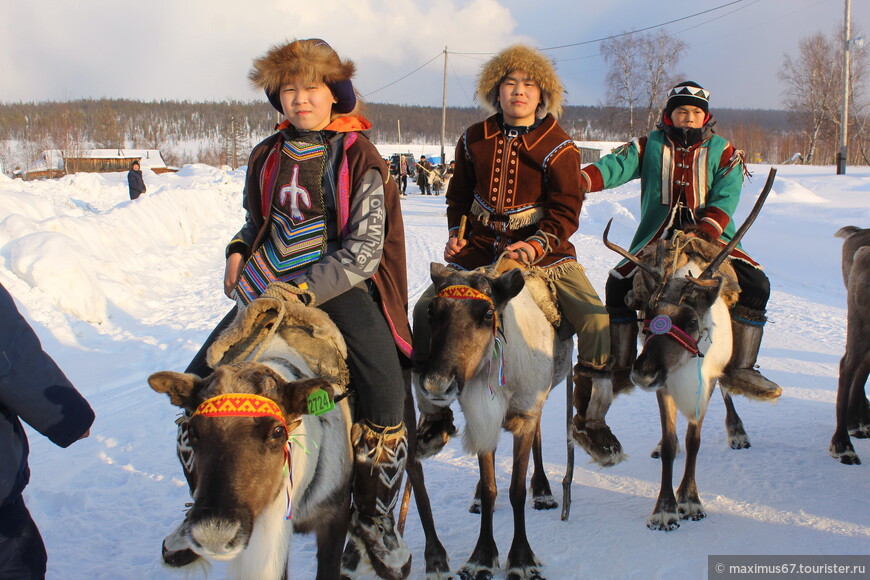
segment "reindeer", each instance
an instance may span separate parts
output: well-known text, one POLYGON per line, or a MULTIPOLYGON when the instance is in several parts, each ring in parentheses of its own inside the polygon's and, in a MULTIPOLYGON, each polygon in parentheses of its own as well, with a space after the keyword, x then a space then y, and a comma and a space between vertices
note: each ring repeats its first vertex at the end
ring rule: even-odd
POLYGON ((631 380, 640 387, 656 391, 662 428, 661 453, 662 472, 660 492, 653 512, 647 523, 649 529, 670 531, 679 527, 679 519, 699 520, 706 517, 697 489, 695 472, 701 429, 712 390, 732 355, 732 339, 729 306, 737 300, 739 289, 733 269, 725 260, 757 216, 773 184, 776 171, 772 169, 766 184, 749 216, 728 245, 721 249, 699 238, 688 238, 678 231, 670 240, 659 240, 653 251, 637 257, 607 240, 610 224, 604 230, 604 244, 638 266, 633 293, 634 307, 644 312, 644 326, 647 338, 642 351, 632 367, 631 380), (676 420, 677 409, 688 419, 685 473, 676 494, 673 489, 673 462, 677 451, 676 420))
POLYGON ((447 407, 457 398, 467 421, 462 441, 465 451, 477 454, 480 468, 481 522, 477 543, 469 559, 458 573, 463 580, 491 578, 498 568, 498 551, 493 535, 493 512, 496 495, 494 455, 502 427, 514 434, 510 498, 514 519, 514 536, 507 560, 507 579, 541 579, 541 565, 528 542, 525 527, 526 476, 531 448, 540 424, 541 411, 550 389, 566 375, 571 363, 572 343, 570 337, 560 336, 535 302, 519 269, 512 269, 500 275, 452 270, 433 262, 429 270, 437 292, 430 305, 431 355, 415 380, 416 392, 430 404, 447 407))
MULTIPOLYGON (((292 532, 317 534, 317 579, 339 578, 349 517, 352 471, 350 432, 352 421, 345 388, 349 379, 345 361, 347 348, 339 331, 323 311, 294 302, 262 297, 249 304, 209 350, 208 359, 214 373, 202 380, 194 375, 163 371, 149 377, 150 388, 169 395, 171 403, 185 410, 186 441, 193 453, 181 458, 195 502, 180 527, 163 542, 163 559, 168 565, 181 568, 204 557, 231 561, 229 572, 235 578, 265 580, 289 578, 288 549, 292 532), (335 408, 319 415, 312 414, 318 405, 335 408)), ((426 537, 426 565, 429 578, 445 579, 448 568, 446 552, 436 537, 419 464, 408 465, 426 537)))
POLYGON ((839 230, 835 235, 844 239, 842 265, 844 281, 847 291, 847 330, 846 349, 840 365, 836 412, 836 429, 830 444, 830 454, 844 464, 861 464, 850 440, 850 435, 859 438, 870 438, 870 406, 865 395, 865 387, 870 369, 870 302, 870 229, 861 229, 850 225, 839 230))

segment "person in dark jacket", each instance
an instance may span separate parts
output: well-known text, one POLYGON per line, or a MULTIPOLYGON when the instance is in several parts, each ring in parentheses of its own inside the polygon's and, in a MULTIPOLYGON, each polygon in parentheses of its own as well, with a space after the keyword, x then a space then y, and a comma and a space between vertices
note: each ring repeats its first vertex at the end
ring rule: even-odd
POLYGON ((22 493, 30 478, 28 460, 29 447, 21 420, 59 446, 66 447, 88 435, 95 416, 87 401, 82 397, 49 355, 44 352, 35 333, 17 309, 8 291, 0 284, 0 368, 0 578, 31 579, 44 578, 47 560, 46 550, 38 529, 25 505, 22 493))
POLYGON ((131 170, 127 173, 127 178, 129 186, 129 193, 131 200, 136 200, 141 194, 145 193, 146 188, 140 167, 140 163, 138 161, 134 161, 131 166, 131 170))

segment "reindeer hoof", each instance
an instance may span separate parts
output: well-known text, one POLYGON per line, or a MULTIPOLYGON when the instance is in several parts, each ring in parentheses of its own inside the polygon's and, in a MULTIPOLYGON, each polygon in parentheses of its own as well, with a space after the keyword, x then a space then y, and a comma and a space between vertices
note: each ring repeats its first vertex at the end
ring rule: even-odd
POLYGON ((678 509, 679 513, 681 519, 695 521, 699 521, 706 518, 707 514, 703 510, 703 509, 699 502, 698 504, 693 503, 691 504, 681 504, 678 509))
POLYGON ((558 502, 550 495, 544 495, 546 496, 533 497, 533 508, 536 510, 545 510, 554 509, 558 507, 558 502))
POLYGON ((647 523, 647 527, 651 530, 658 531, 673 531, 681 527, 677 518, 677 514, 654 514, 647 523))
POLYGON ((848 465, 860 465, 861 463, 860 459, 851 444, 843 445, 832 442, 829 449, 830 454, 833 458, 838 460, 842 463, 848 465))
POLYGON ((459 580, 492 580, 493 576, 493 571, 487 568, 480 569, 479 566, 467 565, 460 569, 457 575, 459 580))
POLYGON ((862 424, 849 428, 849 436, 859 439, 865 439, 870 438, 870 425, 862 424))
POLYGON ((737 450, 750 448, 751 444, 747 435, 744 432, 741 436, 741 434, 729 435, 728 440, 729 448, 737 450))

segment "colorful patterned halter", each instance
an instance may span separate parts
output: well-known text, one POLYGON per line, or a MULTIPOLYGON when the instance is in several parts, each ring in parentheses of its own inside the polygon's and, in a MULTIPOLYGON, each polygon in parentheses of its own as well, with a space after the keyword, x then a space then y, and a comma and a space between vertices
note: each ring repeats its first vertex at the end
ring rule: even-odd
POLYGON ((481 300, 487 302, 493 310, 493 334, 495 335, 498 329, 498 315, 493 300, 487 295, 467 285, 451 285, 444 288, 434 296, 440 298, 460 299, 481 300))
POLYGON ((692 357, 704 357, 698 347, 697 341, 680 328, 673 324, 669 316, 665 315, 658 315, 651 319, 644 319, 644 332, 654 335, 666 335, 673 339, 690 353, 692 357))

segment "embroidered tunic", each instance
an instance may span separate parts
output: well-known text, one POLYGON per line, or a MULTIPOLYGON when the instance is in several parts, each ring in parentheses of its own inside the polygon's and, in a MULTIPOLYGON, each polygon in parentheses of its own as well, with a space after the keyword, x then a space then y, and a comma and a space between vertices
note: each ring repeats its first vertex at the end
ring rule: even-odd
POLYGON ((446 193, 448 226, 451 231, 457 229, 463 214, 469 217, 470 231, 467 245, 454 257, 452 263, 468 270, 490 264, 512 243, 527 240, 540 232, 548 239, 550 249, 538 265, 545 268, 576 267, 576 251, 568 238, 577 230, 582 202, 579 152, 573 141, 558 125, 552 115, 548 115, 541 124, 524 135, 510 138, 504 134, 495 116, 469 127, 456 146, 456 168, 446 193))

